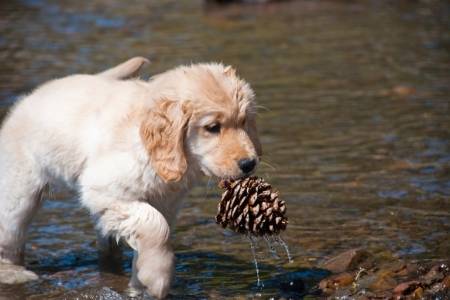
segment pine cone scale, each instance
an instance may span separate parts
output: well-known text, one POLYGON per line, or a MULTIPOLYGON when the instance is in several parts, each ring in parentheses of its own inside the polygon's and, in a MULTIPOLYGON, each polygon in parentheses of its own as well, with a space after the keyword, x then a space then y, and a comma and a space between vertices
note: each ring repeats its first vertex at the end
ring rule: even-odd
POLYGON ((257 235, 266 235, 277 234, 281 231, 286 229, 287 223, 287 219, 285 215, 286 209, 285 201, 279 199, 279 195, 277 191, 272 191, 272 186, 261 178, 253 177, 235 180, 224 180, 218 185, 225 190, 222 195, 221 200, 218 206, 218 213, 216 217, 216 222, 225 228, 228 227, 236 232, 257 235))

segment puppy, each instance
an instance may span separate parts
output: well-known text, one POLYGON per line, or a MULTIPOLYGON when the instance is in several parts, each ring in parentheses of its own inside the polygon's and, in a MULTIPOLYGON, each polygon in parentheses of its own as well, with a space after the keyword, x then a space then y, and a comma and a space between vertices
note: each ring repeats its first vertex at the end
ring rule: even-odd
POLYGON ((137 79, 123 80, 132 76, 146 63, 145 59, 137 57, 105 72, 94 75, 74 75, 45 83, 16 104, 6 118, 0 132, 0 261, 5 265, 22 265, 26 230, 40 204, 43 187, 58 177, 79 190, 82 204, 92 213, 102 234, 124 240, 135 250, 130 286, 145 289, 151 295, 159 299, 167 296, 174 271, 174 255, 169 238, 180 202, 201 174, 220 178, 241 177, 250 174, 258 165, 261 148, 256 131, 254 93, 248 84, 237 76, 234 69, 216 63, 182 66, 155 76, 147 81, 137 79))

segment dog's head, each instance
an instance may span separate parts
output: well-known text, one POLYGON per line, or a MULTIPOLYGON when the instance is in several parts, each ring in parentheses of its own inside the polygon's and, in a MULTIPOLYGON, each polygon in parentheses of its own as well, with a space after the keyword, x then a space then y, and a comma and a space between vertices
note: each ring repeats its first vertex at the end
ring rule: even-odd
POLYGON ((155 105, 148 113, 141 125, 140 134, 146 148, 150 155, 152 164, 159 176, 165 181, 177 181, 181 179, 188 168, 188 164, 195 164, 207 175, 222 178, 233 178, 245 176, 253 172, 257 165, 261 154, 261 147, 257 134, 255 119, 256 115, 256 109, 254 101, 254 93, 248 84, 237 76, 234 69, 220 64, 199 64, 179 68, 157 76, 153 79, 153 83, 163 91, 155 105))

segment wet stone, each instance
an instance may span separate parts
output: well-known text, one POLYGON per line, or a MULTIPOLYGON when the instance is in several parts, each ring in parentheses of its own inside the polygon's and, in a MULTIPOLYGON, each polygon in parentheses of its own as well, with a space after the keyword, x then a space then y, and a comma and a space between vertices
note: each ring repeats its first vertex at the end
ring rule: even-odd
POLYGON ((370 287, 372 290, 377 291, 385 291, 391 289, 395 287, 397 283, 395 279, 392 278, 392 273, 388 271, 379 271, 376 276, 376 280, 374 281, 370 287))
POLYGON ((393 289, 394 294, 399 296, 402 295, 408 295, 414 292, 417 288, 421 287, 422 284, 418 281, 414 280, 414 281, 405 282, 398 285, 393 289))
POLYGON ((103 287, 101 288, 90 288, 73 291, 67 294, 67 297, 63 298, 65 299, 89 300, 124 300, 125 298, 121 296, 121 295, 110 288, 108 287, 103 287))
POLYGON ((429 294, 437 294, 445 292, 450 296, 450 276, 446 276, 441 282, 436 283, 429 287, 426 291, 429 294))
POLYGON ((367 275, 360 277, 357 281, 355 280, 357 287, 360 290, 372 289, 373 284, 378 280, 378 277, 374 274, 369 274, 371 275, 367 275))
POLYGON ((339 273, 347 271, 353 270, 361 266, 368 267, 366 264, 370 264, 369 259, 370 255, 367 251, 360 249, 351 249, 340 254, 326 261, 320 265, 320 267, 328 270, 334 273, 339 273))
POLYGON ((434 265, 430 270, 430 271, 423 276, 423 280, 424 284, 429 285, 431 285, 439 281, 441 281, 444 279, 445 275, 442 271, 441 265, 434 265))
POLYGON ((393 271, 393 275, 400 277, 415 276, 419 273, 419 266, 415 265, 417 264, 405 263, 401 263, 401 266, 397 268, 393 268, 392 271, 393 271))
POLYGON ((424 293, 424 289, 422 287, 418 287, 412 294, 413 299, 420 299, 422 298, 424 293))
MULTIPOLYGON (((344 272, 327 277, 320 282, 319 287, 323 294, 330 299, 450 299, 450 293, 449 289, 450 283, 449 269, 448 264, 442 263, 431 265, 426 263, 422 264, 391 260, 380 265, 374 265, 367 269, 361 267, 357 270, 344 272)), ((351 261, 352 251, 347 251, 345 255, 337 255, 342 257, 347 258, 347 262, 351 261)), ((367 264, 363 259, 361 264, 367 264)), ((372 263, 376 260, 369 259, 372 263)))
POLYGON ((352 284, 354 280, 354 274, 346 272, 345 273, 337 274, 338 275, 333 275, 322 280, 319 284, 319 288, 325 293, 329 293, 341 287, 343 287, 348 286, 352 284))
POLYGON ((448 289, 450 288, 450 277, 449 275, 447 276, 443 279, 442 284, 443 288, 448 289))
POLYGON ((349 298, 354 298, 356 300, 369 300, 376 299, 376 294, 369 291, 363 290, 361 291, 359 291, 358 294, 354 295, 351 297, 349 298))

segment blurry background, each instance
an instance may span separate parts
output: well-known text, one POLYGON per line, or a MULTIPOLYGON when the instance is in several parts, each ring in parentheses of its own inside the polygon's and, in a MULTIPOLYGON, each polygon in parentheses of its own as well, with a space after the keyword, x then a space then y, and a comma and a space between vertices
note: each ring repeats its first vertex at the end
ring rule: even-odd
MULTIPOLYGON (((218 61, 235 66, 241 76, 251 83, 263 108, 259 112, 259 127, 264 149, 263 162, 258 173, 279 189, 288 206, 289 225, 284 237, 296 261, 289 265, 283 252, 279 250, 280 261, 271 257, 263 240, 258 244, 258 252, 264 289, 257 287, 251 252, 246 239, 221 229, 213 221, 220 194, 212 183, 205 182, 192 193, 180 215, 174 242, 177 253, 177 275, 171 298, 280 297, 297 297, 310 294, 307 280, 323 277, 322 270, 313 268, 327 258, 349 248, 360 247, 387 259, 400 258, 407 261, 448 259, 450 251, 449 100, 450 57, 449 6, 446 1, 431 0, 415 1, 278 1, 258 4, 238 3, 225 6, 203 1, 132 1, 110 0, 73 1, 57 0, 12 0, 0 2, 0 109, 3 115, 19 96, 48 80, 70 74, 97 72, 137 55, 147 56, 153 62, 146 70, 146 77, 181 64, 206 61, 218 61), (295 276, 302 278, 306 286, 288 285, 295 276)), ((63 295, 107 286, 123 295, 128 282, 131 252, 127 251, 122 272, 99 272, 93 227, 87 211, 80 207, 74 194, 55 189, 32 225, 27 251, 27 267, 41 274, 41 280, 26 285, 0 288, 0 295, 8 299, 60 299, 63 295)))

